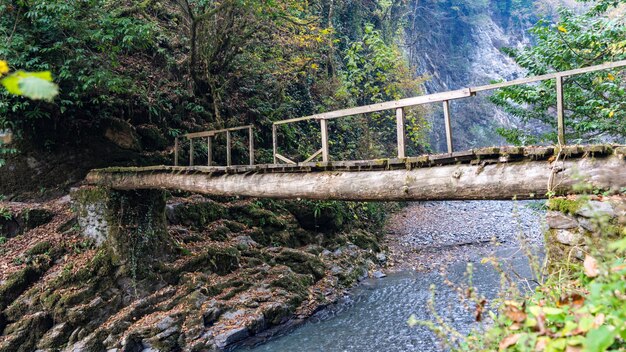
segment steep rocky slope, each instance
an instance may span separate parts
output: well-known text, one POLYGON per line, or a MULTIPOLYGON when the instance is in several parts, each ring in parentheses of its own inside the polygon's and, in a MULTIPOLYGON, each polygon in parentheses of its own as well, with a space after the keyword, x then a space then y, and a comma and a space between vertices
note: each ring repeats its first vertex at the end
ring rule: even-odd
POLYGON ((151 258, 123 258, 132 265, 120 266, 106 245, 100 247, 80 234, 68 197, 42 204, 2 203, 2 225, 11 223, 20 229, 9 234, 2 226, 3 242, 0 246, 0 351, 101 351, 105 350, 134 351, 220 350, 286 322, 308 316, 321 306, 334 301, 349 287, 378 267, 379 237, 348 218, 338 208, 320 207, 318 211, 301 211, 312 208, 298 203, 226 199, 214 200, 198 197, 169 199, 167 208, 168 230, 175 243, 176 253, 156 265, 149 275, 141 276, 133 269, 133 261, 149 261, 151 258), (19 215, 26 213, 51 215, 26 228, 19 215))

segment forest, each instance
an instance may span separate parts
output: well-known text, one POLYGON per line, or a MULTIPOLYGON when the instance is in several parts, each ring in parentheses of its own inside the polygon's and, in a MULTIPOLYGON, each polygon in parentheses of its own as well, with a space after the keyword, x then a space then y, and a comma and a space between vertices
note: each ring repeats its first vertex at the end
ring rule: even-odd
MULTIPOLYGON (((341 301, 368 277, 382 279, 407 258, 394 255, 395 241, 389 224, 410 209, 421 204, 255 199, 240 197, 207 197, 175 190, 120 191, 85 185, 85 178, 92 169, 173 165, 175 156, 186 163, 192 153, 197 164, 227 165, 226 137, 215 137, 211 162, 206 142, 191 148, 185 134, 252 125, 256 164, 274 164, 273 122, 502 81, 547 74, 626 60, 626 0, 0 0, 0 171, 0 351, 222 351, 260 343, 287 332, 321 310, 341 301)), ((540 210, 550 226, 540 250, 547 259, 528 290, 507 289, 497 298, 486 298, 470 287, 460 293, 476 322, 490 321, 483 332, 458 330, 432 311, 433 321, 402 317, 402 327, 427 327, 444 347, 457 351, 623 351, 626 345, 624 187, 616 191, 577 185, 574 194, 557 194, 550 183, 541 199, 521 206, 540 210), (577 231, 579 245, 564 248, 562 239, 577 231), (587 203, 604 211, 601 217, 590 216, 587 203)), ((571 157, 558 142, 557 91, 555 79, 501 89, 481 100, 452 105, 456 142, 463 150, 500 145, 552 147, 556 154, 537 159, 551 164, 571 157)), ((564 79, 565 136, 569 145, 595 145, 616 159, 626 143, 626 75, 623 68, 581 74, 564 79)), ((334 161, 363 160, 381 162, 397 156, 397 114, 390 110, 334 119, 330 124, 330 153, 334 161)), ((407 156, 416 157, 440 153, 446 135, 440 105, 405 108, 407 156)), ((318 150, 322 134, 318 120, 278 126, 278 152, 294 161, 302 162, 318 150)), ((232 134, 233 165, 248 164, 248 134, 232 134)), ((512 283, 496 257, 486 256, 474 264, 492 265, 506 284, 512 283)), ((477 160, 478 171, 496 160, 477 160)), ((403 218, 420 218, 419 211, 403 218)))

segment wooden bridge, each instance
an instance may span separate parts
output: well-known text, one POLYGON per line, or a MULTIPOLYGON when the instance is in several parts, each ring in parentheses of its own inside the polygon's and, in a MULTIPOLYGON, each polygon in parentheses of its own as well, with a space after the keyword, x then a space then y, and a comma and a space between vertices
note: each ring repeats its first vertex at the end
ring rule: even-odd
POLYGON ((108 187, 117 190, 148 189, 176 189, 218 196, 235 196, 378 201, 411 200, 512 199, 544 198, 548 192, 562 194, 576 191, 580 185, 613 192, 623 192, 626 188, 626 147, 619 145, 566 145, 563 86, 565 78, 581 74, 626 67, 626 60, 601 65, 522 79, 513 81, 428 95, 274 122, 273 127, 273 164, 255 164, 254 126, 245 126, 183 135, 190 142, 189 166, 180 166, 179 153, 181 143, 178 137, 175 142, 174 166, 158 166, 142 168, 114 168, 92 171, 86 179, 88 184, 108 187), (546 80, 556 80, 556 111, 558 146, 494 147, 454 152, 449 101, 473 97, 479 93, 506 87, 539 82, 546 80), (333 119, 388 110, 396 111, 397 155, 390 159, 354 161, 330 161, 328 122, 333 119), (405 108, 433 103, 443 104, 448 153, 443 154, 406 157, 405 108), (321 148, 301 163, 294 161, 278 153, 278 126, 310 120, 319 121, 321 133, 321 148), (247 130, 249 145, 249 165, 232 165, 232 134, 247 130), (226 133, 226 166, 215 166, 212 158, 215 136, 226 133), (194 143, 197 139, 207 142, 208 158, 207 166, 194 166, 194 143))

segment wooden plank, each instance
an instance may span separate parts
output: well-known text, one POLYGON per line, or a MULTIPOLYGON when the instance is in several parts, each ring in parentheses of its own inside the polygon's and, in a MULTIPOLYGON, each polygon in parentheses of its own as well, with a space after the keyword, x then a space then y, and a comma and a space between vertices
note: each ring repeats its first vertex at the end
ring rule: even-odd
POLYGON ((297 164, 297 163, 279 154, 275 154, 275 157, 280 160, 288 164, 297 164))
POLYGON ((323 153, 323 149, 321 149, 317 151, 303 162, 303 163, 307 163, 311 161, 319 156, 323 153))
POLYGON ((472 94, 469 88, 459 90, 433 94, 415 97, 394 101, 387 102, 352 108, 328 112, 304 117, 285 120, 275 122, 277 125, 316 119, 318 120, 331 119, 362 114, 409 107, 431 103, 441 102, 447 100, 452 100, 470 97, 472 94))
POLYGON ((558 142, 559 146, 564 146, 566 143, 565 137, 564 114, 564 106, 563 83, 563 76, 557 74, 556 79, 556 86, 557 108, 557 134, 558 142))
POLYGON ((273 163, 276 164, 277 164, 278 161, 276 155, 278 154, 277 137, 277 126, 278 125, 274 124, 272 126, 272 133, 273 153, 273 163))
POLYGON ((399 107, 396 111, 396 116, 397 138, 397 152, 398 158, 406 158, 406 147, 405 145, 406 141, 405 126, 405 122, 404 109, 399 107))
POLYGON ((450 116, 450 109, 449 100, 448 102, 447 100, 443 102, 444 120, 446 137, 448 153, 453 153, 453 149, 452 132, 450 116))
POLYGON ((190 146, 190 150, 189 161, 190 165, 188 166, 194 166, 194 149, 193 140, 191 139, 189 140, 190 146))
POLYGON ((228 131, 226 132, 227 140, 227 144, 226 148, 227 156, 227 166, 231 166, 232 162, 232 141, 230 131, 228 131))
POLYGON ((322 149, 322 161, 325 162, 329 162, 330 159, 329 152, 328 127, 328 122, 326 119, 322 119, 321 121, 320 119, 321 137, 322 149))
POLYGON ((255 127, 252 125, 246 125, 244 126, 240 126, 231 128, 223 129, 208 131, 193 133, 183 135, 189 139, 200 138, 214 136, 217 134, 227 132, 233 132, 247 129, 255 127))
POLYGON ((255 155, 254 136, 254 132, 252 127, 250 127, 249 130, 249 163, 250 165, 254 165, 255 161, 255 155))
POLYGON ((179 138, 177 137, 175 137, 174 154, 174 165, 177 166, 178 166, 179 162, 179 138))
POLYGON ((208 163, 207 161, 208 166, 212 166, 212 150, 213 152, 212 141, 213 137, 207 137, 207 145, 208 163))
POLYGON ((565 77, 586 73, 616 68, 626 67, 626 60, 614 62, 577 69, 532 77, 494 84, 487 85, 471 88, 470 89, 473 93, 498 89, 513 86, 539 82, 547 80, 554 79, 558 76, 565 77))

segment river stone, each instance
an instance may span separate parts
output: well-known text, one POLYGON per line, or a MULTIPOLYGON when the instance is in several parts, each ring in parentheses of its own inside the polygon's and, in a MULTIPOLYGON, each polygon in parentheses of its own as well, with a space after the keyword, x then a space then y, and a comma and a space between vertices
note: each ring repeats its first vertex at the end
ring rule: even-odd
POLYGON ((553 211, 549 211, 546 216, 546 220, 549 227, 553 229, 570 229, 578 227, 578 223, 575 218, 563 214, 559 212, 553 211))
POLYGON ((590 201, 581 207, 576 213, 581 216, 588 218, 599 217, 611 217, 609 218, 615 217, 615 211, 611 203, 607 202, 594 201, 590 201))
POLYGON ((561 230, 556 230, 556 239, 559 243, 572 246, 577 245, 581 242, 582 238, 582 235, 577 232, 575 232, 563 229, 559 229, 561 230))
POLYGON ((374 278, 380 279, 386 277, 387 275, 381 271, 376 271, 372 274, 374 278))
POLYGON ((228 346, 240 341, 248 337, 249 335, 249 331, 247 327, 242 327, 235 329, 229 330, 218 335, 214 339, 215 343, 218 348, 223 349, 228 346))
POLYGON ((385 254, 383 253, 379 253, 376 255, 376 259, 382 264, 386 262, 387 260, 387 258, 385 254))

